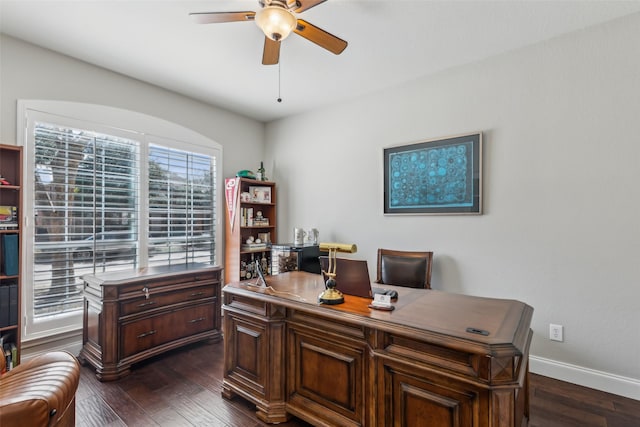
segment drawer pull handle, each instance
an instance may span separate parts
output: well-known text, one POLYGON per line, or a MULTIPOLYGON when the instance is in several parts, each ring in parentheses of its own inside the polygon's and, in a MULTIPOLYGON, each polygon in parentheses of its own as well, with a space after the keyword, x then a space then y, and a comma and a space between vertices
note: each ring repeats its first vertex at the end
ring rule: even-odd
POLYGON ((156 334, 157 331, 155 330, 151 330, 151 331, 143 333, 137 336, 138 339, 142 338, 156 334))
POLYGON ((193 293, 189 296, 194 297, 205 295, 204 294, 204 292, 196 292, 194 293, 193 293))
POLYGON ((195 319, 188 321, 193 324, 194 323, 200 322, 206 319, 205 317, 202 317, 195 319))
POLYGON ((143 307, 155 304, 155 301, 152 300, 152 301, 147 302, 139 304, 138 303, 138 307, 143 307))
POLYGON ((149 291, 148 286, 147 288, 146 286, 142 288, 142 292, 145 294, 145 298, 148 299, 149 297, 149 291))

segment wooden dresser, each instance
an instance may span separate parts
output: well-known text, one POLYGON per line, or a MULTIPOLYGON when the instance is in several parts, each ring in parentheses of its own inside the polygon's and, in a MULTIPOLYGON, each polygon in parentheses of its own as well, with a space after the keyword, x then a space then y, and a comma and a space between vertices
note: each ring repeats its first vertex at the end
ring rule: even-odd
POLYGON ((201 340, 219 341, 221 337, 220 282, 221 268, 202 264, 158 267, 138 270, 84 276, 84 302, 83 347, 79 357, 81 361, 89 363, 96 368, 96 375, 100 381, 116 380, 128 374, 132 364, 172 349, 201 340))
POLYGON ((369 308, 370 299, 346 295, 344 305, 318 305, 317 296, 325 288, 320 275, 302 272, 291 272, 268 277, 269 288, 252 285, 248 282, 232 282, 223 289, 225 363, 222 395, 228 398, 238 395, 256 404, 258 418, 267 423, 285 422, 294 415, 316 426, 419 427, 522 427, 528 424, 528 357, 532 333, 529 327, 534 309, 519 301, 458 295, 435 290, 384 286, 398 291, 399 297, 394 311, 377 311, 369 308))

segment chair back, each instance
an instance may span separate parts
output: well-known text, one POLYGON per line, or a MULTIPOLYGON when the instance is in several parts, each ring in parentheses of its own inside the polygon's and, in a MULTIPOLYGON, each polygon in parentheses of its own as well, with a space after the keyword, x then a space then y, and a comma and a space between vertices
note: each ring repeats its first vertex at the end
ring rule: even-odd
POLYGON ((400 251, 378 248, 377 267, 377 283, 417 288, 432 288, 430 283, 432 266, 433 252, 400 251))

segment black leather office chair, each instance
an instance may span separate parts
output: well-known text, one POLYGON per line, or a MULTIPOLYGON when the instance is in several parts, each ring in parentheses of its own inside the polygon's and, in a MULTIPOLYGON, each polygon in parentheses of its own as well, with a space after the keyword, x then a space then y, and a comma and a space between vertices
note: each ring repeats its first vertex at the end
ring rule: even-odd
POLYGON ((377 256, 377 283, 387 284, 417 288, 432 288, 430 283, 432 266, 433 252, 421 252, 392 250, 379 248, 377 256))

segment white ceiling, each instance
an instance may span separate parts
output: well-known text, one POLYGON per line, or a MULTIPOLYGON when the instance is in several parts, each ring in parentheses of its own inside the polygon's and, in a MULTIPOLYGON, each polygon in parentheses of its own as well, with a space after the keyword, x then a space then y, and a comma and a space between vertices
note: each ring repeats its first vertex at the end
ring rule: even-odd
POLYGON ((294 33, 281 43, 280 67, 261 65, 263 37, 253 21, 202 25, 192 23, 189 12, 258 10, 258 0, 162 1, 86 0, 65 1, 51 0, 0 0, 0 31, 7 34, 82 60, 262 121, 268 121, 350 99, 466 63, 472 62, 640 11, 640 1, 531 1, 329 0, 299 15, 303 19, 347 41, 350 45, 337 57, 294 33), (282 103, 277 103, 280 72, 282 103))

